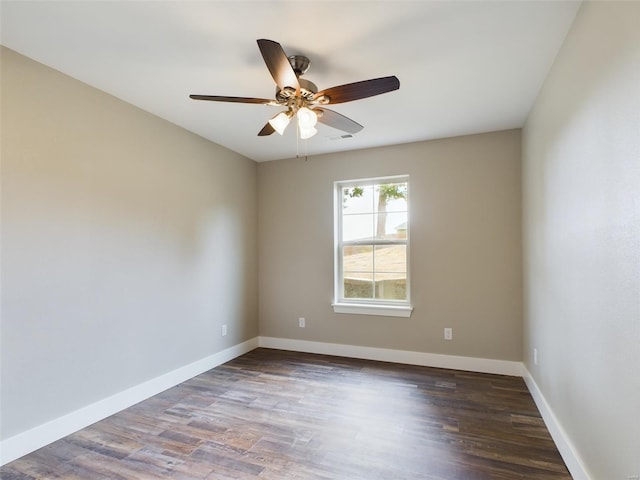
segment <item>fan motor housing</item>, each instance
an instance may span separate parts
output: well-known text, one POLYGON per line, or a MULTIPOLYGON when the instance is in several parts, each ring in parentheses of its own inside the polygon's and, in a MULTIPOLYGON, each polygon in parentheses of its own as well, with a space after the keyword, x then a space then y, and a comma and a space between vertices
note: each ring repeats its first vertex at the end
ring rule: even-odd
MULTIPOLYGON (((305 100, 311 101, 318 90, 317 86, 313 83, 305 79, 297 78, 300 86, 300 97, 305 100)), ((277 88, 275 97, 278 103, 287 104, 292 99, 296 99, 296 90, 292 87, 286 87, 283 89, 277 88)))

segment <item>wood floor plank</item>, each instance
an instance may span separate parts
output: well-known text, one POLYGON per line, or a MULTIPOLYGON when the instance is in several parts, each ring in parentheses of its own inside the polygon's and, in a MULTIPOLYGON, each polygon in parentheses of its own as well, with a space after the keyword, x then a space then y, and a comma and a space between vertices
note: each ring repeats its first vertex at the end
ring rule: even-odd
POLYGON ((0 468, 0 478, 9 480, 70 479, 285 480, 569 480, 570 476, 521 378, 262 349, 257 349, 0 468))

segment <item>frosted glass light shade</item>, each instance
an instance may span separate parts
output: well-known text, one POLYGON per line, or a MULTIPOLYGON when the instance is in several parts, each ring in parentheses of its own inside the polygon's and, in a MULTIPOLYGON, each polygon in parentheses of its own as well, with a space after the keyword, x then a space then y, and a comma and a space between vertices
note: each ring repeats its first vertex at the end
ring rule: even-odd
POLYGON ((287 112, 281 112, 270 120, 269 119, 269 123, 274 129, 278 134, 283 135, 284 131, 288 125, 290 121, 290 117, 287 112))
POLYGON ((308 128, 304 128, 300 125, 300 138, 302 139, 306 139, 310 138, 316 134, 317 133, 317 129, 313 127, 314 126, 308 128))
POLYGON ((317 122, 317 117, 316 113, 309 109, 310 108, 302 107, 297 111, 298 122, 301 129, 310 129, 314 127, 317 122))

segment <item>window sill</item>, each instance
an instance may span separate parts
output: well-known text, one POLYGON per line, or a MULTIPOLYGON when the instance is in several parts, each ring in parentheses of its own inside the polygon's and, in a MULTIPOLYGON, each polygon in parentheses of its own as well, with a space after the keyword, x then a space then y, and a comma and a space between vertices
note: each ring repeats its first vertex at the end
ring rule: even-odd
POLYGON ((333 303, 332 306, 335 313, 348 314, 373 315, 376 316, 401 317, 409 318, 414 307, 408 306, 378 305, 372 304, 339 303, 333 303))

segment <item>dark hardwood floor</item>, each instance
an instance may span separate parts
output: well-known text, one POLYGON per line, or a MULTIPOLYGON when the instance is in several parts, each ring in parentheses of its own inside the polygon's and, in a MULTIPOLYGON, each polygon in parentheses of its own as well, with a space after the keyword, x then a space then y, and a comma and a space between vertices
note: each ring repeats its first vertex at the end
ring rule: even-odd
POLYGON ((0 468, 1 479, 151 479, 394 480, 567 479, 571 478, 521 378, 262 349, 257 349, 0 468))

